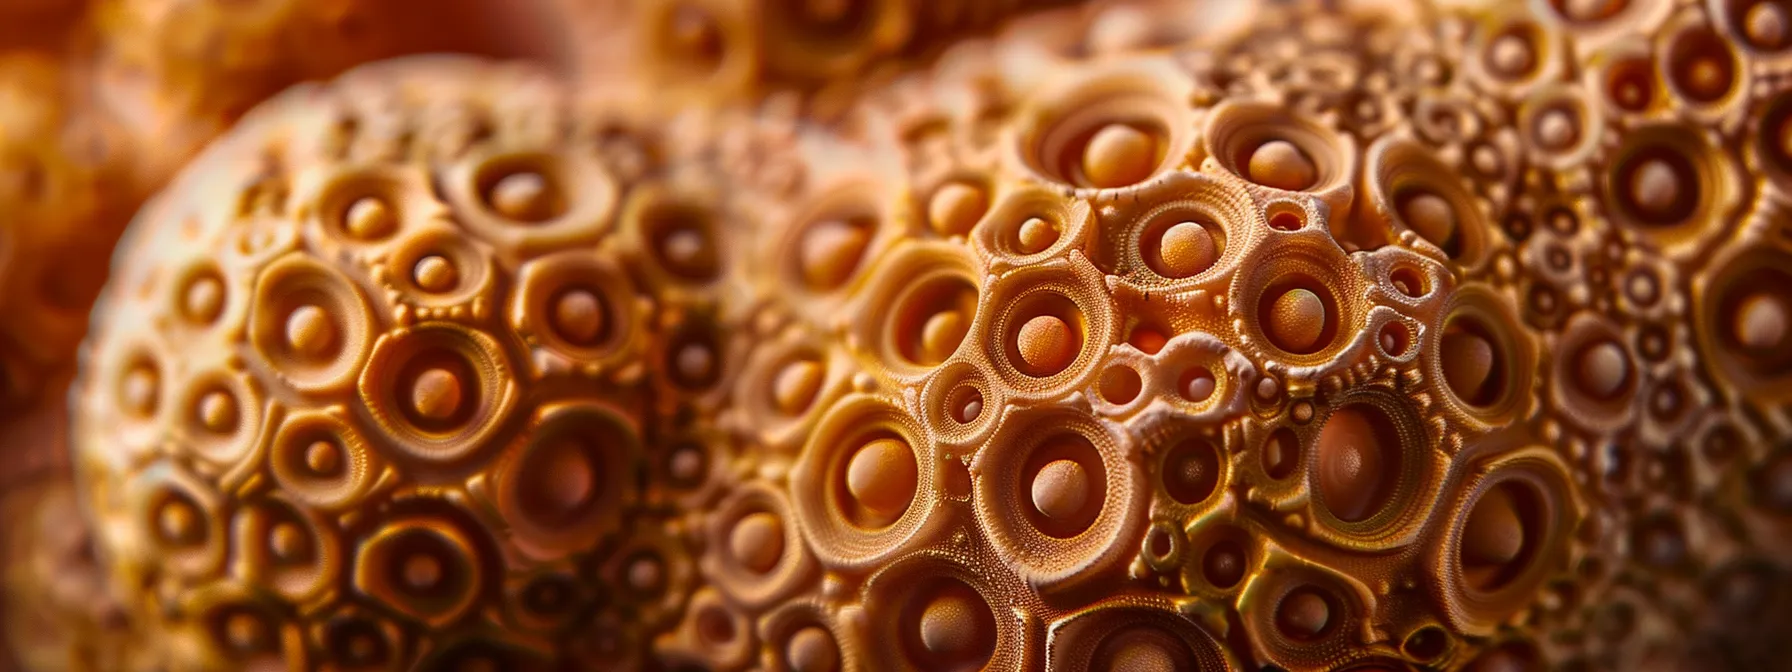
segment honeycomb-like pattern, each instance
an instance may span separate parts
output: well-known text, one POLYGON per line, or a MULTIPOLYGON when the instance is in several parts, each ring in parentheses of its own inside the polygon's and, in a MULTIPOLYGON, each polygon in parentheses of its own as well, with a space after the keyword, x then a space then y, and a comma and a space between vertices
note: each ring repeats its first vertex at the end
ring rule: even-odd
MULTIPOLYGON (((448 51, 499 57, 524 57, 610 89, 634 86, 662 98, 680 90, 683 104, 710 105, 750 101, 774 91, 790 94, 820 89, 856 89, 865 75, 923 59, 960 36, 987 29, 999 18, 1062 1, 979 3, 691 1, 680 0, 7 0, 0 8, 0 234, 0 311, 16 317, 0 325, 0 419, 53 412, 40 400, 63 395, 74 354, 114 242, 146 194, 159 189, 200 147, 234 124, 244 111, 292 84, 331 77, 354 65, 412 53, 448 51)), ((0 488, 42 464, 67 462, 58 446, 35 455, 0 450, 0 488)))
MULTIPOLYGON (((616 70, 623 84, 644 73, 692 92, 683 102, 706 105, 749 100, 770 90, 798 91, 852 83, 862 73, 924 58, 952 40, 1038 3, 916 6, 887 2, 869 16, 850 6, 816 8, 855 21, 868 17, 879 25, 876 45, 817 75, 787 53, 725 90, 683 69, 681 52, 660 42, 626 40, 669 12, 674 2, 595 0, 325 0, 240 2, 228 0, 12 0, 0 3, 0 311, 9 316, 0 322, 0 494, 17 486, 38 493, 35 481, 67 481, 64 393, 93 299, 105 278, 112 245, 146 192, 158 189, 193 152, 268 94, 304 79, 325 77, 357 63, 414 51, 453 50, 495 55, 526 55, 565 71, 577 63, 599 66, 577 75, 600 83, 616 70)), ((61 660, 78 668, 112 669, 128 654, 100 663, 86 649, 110 645, 45 636, 45 625, 94 613, 85 601, 41 601, 40 584, 86 581, 52 548, 44 558, 19 562, 8 592, 21 597, 6 609, 10 643, 27 661, 61 660), (56 574, 33 573, 44 567, 62 567, 56 574)), ((808 26, 778 18, 807 16, 800 7, 732 1, 708 3, 733 36, 750 30, 748 39, 728 42, 729 61, 760 62, 795 28, 833 30, 838 25, 808 26)), ((805 47, 855 50, 856 33, 842 44, 805 47)), ((8 518, 20 538, 32 522, 8 518)), ((54 507, 21 506, 22 517, 54 507)), ((76 595, 81 591, 52 589, 52 595, 76 595)), ((664 96, 662 88, 631 93, 664 96)), ((96 628, 76 628, 80 640, 96 628)))
MULTIPOLYGON (((464 51, 497 56, 553 56, 525 46, 541 44, 528 3, 473 0, 257 0, 7 0, 0 5, 0 310, 9 317, 0 323, 0 420, 51 411, 43 399, 62 396, 93 302, 105 280, 112 247, 146 194, 160 187, 198 148, 267 96, 304 80, 329 77, 355 64, 414 52, 464 51)), ((0 487, 49 463, 67 462, 60 445, 31 453, 11 445, 0 448, 0 487)))
POLYGON ((1792 88, 1784 83, 1787 8, 1775 2, 1538 2, 1484 8, 1273 5, 1142 25, 1130 6, 1051 13, 949 51, 935 67, 871 87, 830 124, 809 122, 784 107, 710 110, 587 84, 573 94, 538 72, 465 60, 393 62, 282 96, 249 117, 138 217, 101 308, 77 392, 74 442, 105 568, 147 666, 235 670, 267 664, 386 669, 468 664, 686 669, 1775 669, 1784 650, 1792 512, 1792 248, 1782 191, 1792 168, 1792 88))

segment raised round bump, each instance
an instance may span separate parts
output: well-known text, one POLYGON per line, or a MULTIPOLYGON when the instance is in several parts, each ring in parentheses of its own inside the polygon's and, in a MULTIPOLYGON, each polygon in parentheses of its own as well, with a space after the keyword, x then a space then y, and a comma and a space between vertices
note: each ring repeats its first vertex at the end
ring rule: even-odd
POLYGON ((918 486, 915 455, 908 445, 899 439, 881 438, 870 442, 858 448, 849 460, 845 477, 848 491, 855 500, 880 518, 893 519, 901 515, 909 506, 918 486))
POLYGON ((1260 145, 1250 153, 1247 165, 1246 177, 1252 181, 1265 186, 1292 191, 1304 190, 1314 185, 1318 178, 1318 169, 1311 158, 1297 144, 1284 140, 1270 140, 1260 145))
POLYGON ((1156 139, 1151 135, 1132 126, 1116 123, 1104 126, 1095 132, 1086 146, 1082 160, 1082 173, 1097 187, 1109 188, 1123 186, 1141 181, 1151 174, 1157 163, 1159 150, 1156 139))

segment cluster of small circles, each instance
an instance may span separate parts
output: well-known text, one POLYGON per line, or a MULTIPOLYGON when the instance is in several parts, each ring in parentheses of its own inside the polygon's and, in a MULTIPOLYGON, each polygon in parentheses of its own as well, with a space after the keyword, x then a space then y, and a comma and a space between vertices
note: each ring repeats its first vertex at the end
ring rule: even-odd
MULTIPOLYGON (((895 190, 842 183, 881 215, 851 227, 796 207, 771 254, 795 268, 781 306, 818 339, 836 336, 855 382, 822 408, 794 465, 792 504, 821 566, 845 572, 950 548, 990 605, 1019 603, 1052 634, 1092 611, 1138 598, 1215 598, 1242 621, 1249 650, 1215 649, 1237 664, 1305 668, 1647 664, 1622 641, 1554 637, 1597 627, 1596 595, 1638 582, 1626 567, 1699 568, 1689 586, 1735 563, 1689 550, 1697 538, 1725 538, 1740 562, 1782 556, 1783 513, 1759 502, 1742 506, 1747 533, 1712 526, 1735 514, 1694 505, 1702 497, 1778 491, 1774 421, 1783 411, 1787 302, 1778 297, 1784 246, 1775 159, 1782 86, 1766 49, 1781 7, 1755 2, 1740 34, 1726 34, 1723 17, 1661 3, 1605 3, 1599 13, 1568 3, 1556 17, 1543 7, 1446 12, 1412 41, 1410 18, 1278 15, 1181 62, 1146 51, 1091 57, 1076 27, 1047 35, 1008 32, 975 58, 868 98, 866 117, 841 142, 895 150, 907 174, 895 190), (1389 650, 1331 639, 1355 621, 1386 635, 1389 650), (1000 69, 1007 52, 1063 56, 1031 72, 1000 69), (1704 441, 1725 460, 1686 468, 1688 446, 1704 441), (1696 120, 1666 121, 1664 105, 1697 111, 1696 120), (952 522, 905 524, 909 509, 952 522), (1376 562, 1361 553, 1394 550, 1407 560, 1376 562), (1642 73, 1600 68, 1644 58, 1642 73)), ((1663 614, 1722 606, 1681 597, 1646 606, 1663 614)), ((925 668, 937 652, 911 639, 894 654, 925 668)), ((1693 639, 1673 629, 1654 633, 1652 656, 1693 639)), ((1220 643, 1225 629, 1179 627, 1220 643)), ((823 186, 814 201, 843 200, 823 186)))
MULTIPOLYGON (((533 17, 508 3, 379 1, 242 3, 202 0, 168 3, 133 0, 27 0, 0 7, 0 128, 0 152, 8 178, 0 194, 0 309, 15 317, 0 328, 0 416, 60 412, 42 400, 62 397, 93 302, 106 278, 111 249, 145 196, 159 188, 191 155, 259 101, 298 82, 330 77, 353 65, 406 54, 445 51, 552 60, 535 45, 533 17)), ((32 457, 42 463, 65 458, 59 446, 32 457)))
MULTIPOLYGON (((844 124, 785 127, 763 112, 615 113, 600 102, 569 106, 546 80, 476 63, 386 65, 272 104, 199 161, 144 217, 107 296, 80 389, 76 443, 112 584, 146 629, 185 642, 157 650, 180 664, 231 669, 275 657, 310 665, 425 665, 475 658, 508 669, 540 661, 711 669, 1428 669, 1633 668, 1718 645, 1749 661, 1792 600, 1748 597, 1784 580, 1792 462, 1778 433, 1792 386, 1792 305, 1780 163, 1792 107, 1776 65, 1786 18, 1776 2, 1702 6, 1635 0, 1403 14, 1272 5, 1166 50, 1152 31, 1114 28, 1123 8, 1068 11, 1014 29, 856 99, 844 124), (1673 619, 1695 609, 1734 624, 1688 631, 1673 619), (356 103, 368 91, 398 92, 397 105, 356 103)), ((807 3, 810 13, 870 11, 853 3, 807 3)))
MULTIPOLYGON (((1541 387, 1532 427, 1570 456, 1591 513, 1581 530, 1572 577, 1552 580, 1533 616, 1543 657, 1559 665, 1623 669, 1679 665, 1706 657, 1714 637, 1738 669, 1771 664, 1723 599, 1665 587, 1718 584, 1741 566, 1784 566, 1783 517, 1762 497, 1777 476, 1763 476, 1786 449, 1780 423, 1792 378, 1779 362, 1787 297, 1769 269, 1792 263, 1783 241, 1782 108, 1788 93, 1782 66, 1787 6, 1776 2, 1739 2, 1689 6, 1632 0, 1601 3, 1553 3, 1493 14, 1479 27, 1490 37, 1466 43, 1495 63, 1497 51, 1527 55, 1490 70, 1502 107, 1516 111, 1518 147, 1533 160, 1522 182, 1557 186, 1492 212, 1502 231, 1495 272, 1482 280, 1517 298, 1518 317, 1547 353, 1537 374, 1541 387), (1694 612, 1711 627, 1658 630, 1629 626, 1694 612), (1717 518, 1748 521, 1736 527, 1711 525, 1717 518)), ((1785 609, 1766 599, 1751 617, 1783 625, 1785 609)))
MULTIPOLYGON (((608 156, 650 142, 615 109, 574 104, 552 78, 526 66, 441 57, 367 66, 330 84, 276 97, 200 158, 137 221, 94 334, 75 436, 79 470, 123 499, 95 502, 95 535, 119 602, 151 643, 135 640, 146 666, 236 670, 275 658, 310 666, 405 667, 480 659, 503 670, 553 660, 599 640, 603 618, 679 609, 689 597, 690 552, 650 521, 656 497, 702 500, 708 471, 726 468, 726 440, 653 424, 660 412, 641 405, 652 381, 671 381, 700 397, 731 364, 699 310, 723 274, 679 275, 715 255, 723 234, 709 219, 678 220, 665 245, 633 245, 631 236, 657 222, 628 205, 659 183, 658 171, 624 181, 608 156), (585 131, 539 121, 544 114, 614 121, 585 131), (661 339, 678 344, 650 371, 639 366, 661 339), (271 152, 277 165, 248 174, 235 167, 271 152), (667 433, 667 450, 646 451, 648 435, 667 433), (646 465, 663 452, 673 454, 663 475, 646 465), (653 285, 651 269, 674 271, 666 285, 653 285), (607 584, 633 592, 612 602, 607 584)), ((619 649, 592 658, 624 653, 645 640, 602 643, 619 649)), ((702 166, 679 160, 686 177, 702 166)))

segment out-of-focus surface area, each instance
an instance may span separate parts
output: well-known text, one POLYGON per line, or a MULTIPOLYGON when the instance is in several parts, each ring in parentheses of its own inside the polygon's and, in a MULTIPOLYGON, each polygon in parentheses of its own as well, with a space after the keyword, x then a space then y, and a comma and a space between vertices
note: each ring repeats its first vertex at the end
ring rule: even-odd
POLYGON ((1270 1, 580 0, 15 0, 0 7, 0 614, 8 663, 29 670, 1403 670, 1792 670, 1792 182, 1792 4, 1778 0, 1270 1))

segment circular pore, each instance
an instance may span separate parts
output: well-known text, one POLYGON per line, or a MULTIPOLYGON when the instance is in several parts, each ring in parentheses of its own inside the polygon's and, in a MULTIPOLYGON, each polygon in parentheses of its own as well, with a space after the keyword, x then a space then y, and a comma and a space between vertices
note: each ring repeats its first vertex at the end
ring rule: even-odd
POLYGON ((880 436, 863 441, 843 462, 841 507, 854 523, 866 528, 883 528, 896 521, 906 512, 920 487, 915 452, 904 439, 893 436, 880 436))
POLYGON ((1792 286, 1792 271, 1771 266, 1786 260, 1783 255, 1772 255, 1754 260, 1755 266, 1715 282, 1714 305, 1707 309, 1713 324, 1709 327, 1715 334, 1720 356, 1745 365, 1750 376, 1777 377, 1792 369, 1792 299, 1787 293, 1792 286))
POLYGON ((1202 213, 1177 210, 1157 217, 1142 230, 1138 242, 1141 257, 1151 271, 1164 278, 1177 279, 1195 276, 1215 265, 1225 251, 1225 236, 1222 228, 1202 213))
POLYGON ((1440 339, 1439 355, 1447 388, 1460 400, 1472 406, 1486 407, 1495 405, 1507 395, 1509 385, 1506 370, 1509 355, 1503 351, 1503 342, 1492 335, 1491 329, 1476 316, 1460 315, 1447 319, 1440 339))
POLYGON ((1453 204, 1443 195, 1422 187, 1410 187, 1395 194, 1395 207, 1404 224, 1421 237, 1437 246, 1453 259, 1462 256, 1463 248, 1458 233, 1459 217, 1453 204))
POLYGON ((968 332, 977 310, 978 290, 970 279, 955 273, 932 276, 900 296, 887 336, 903 359, 912 365, 929 366, 941 363, 954 353, 968 332))
POLYGON ((1495 591, 1508 584, 1526 569, 1539 541, 1542 523, 1537 494, 1520 482, 1503 482, 1490 487, 1470 506, 1461 530, 1457 548, 1460 567, 1467 586, 1480 591, 1495 591))
POLYGON ((464 425, 477 411, 482 402, 477 370, 459 353, 446 348, 431 348, 412 356, 398 372, 393 403, 408 422, 426 433, 446 433, 464 425))
POLYGON ((1285 636, 1298 642, 1309 642, 1323 638, 1335 629, 1339 609, 1334 599, 1321 589, 1311 586, 1301 586, 1287 593, 1275 607, 1274 621, 1278 631, 1285 636))
POLYGON ((1003 336, 1003 349, 1011 365, 1024 375, 1035 378, 1047 378, 1065 371, 1079 358, 1086 338, 1086 322, 1081 308, 1067 296, 1051 291, 1029 293, 1020 298, 1009 311, 1003 336))
POLYGON ((1199 662, 1194 653, 1180 637, 1159 627, 1145 625, 1121 628, 1103 638, 1096 646, 1092 660, 1097 662, 1093 669, 1108 672, 1173 672, 1199 669, 1199 662))
POLYGON ((1612 172, 1611 193, 1616 203, 1630 220, 1649 226, 1666 227, 1684 224, 1694 216, 1702 199, 1702 181, 1698 166, 1682 149, 1666 142, 1654 142, 1641 145, 1626 154, 1612 172))
POLYGON ((1667 50, 1666 61, 1669 78, 1675 89, 1694 102, 1710 104, 1723 99, 1737 84, 1738 63, 1724 39, 1712 30, 1701 28, 1684 31, 1674 37, 1667 50))
POLYGON ((1065 106, 1055 115, 1039 121, 1037 128, 1023 139, 1023 154, 1035 169, 1051 180, 1081 188, 1118 188, 1145 181, 1165 166, 1174 142, 1168 121, 1176 107, 1163 101, 1157 93, 1108 94, 1092 100, 1087 94, 1065 106))
POLYGON ((548 155, 517 155, 490 161, 481 166, 475 178, 475 186, 484 206, 493 212, 513 221, 532 224, 544 222, 564 214, 568 208, 566 195, 562 187, 558 162, 548 155))
POLYGON ((600 489, 605 479, 601 445, 589 439, 569 437, 555 437, 536 447, 525 459, 518 473, 523 510, 533 520, 542 525, 557 525, 577 521, 602 496, 600 489))
POLYGON ((1220 481, 1221 469, 1219 454, 1213 444, 1204 439, 1193 438, 1180 441, 1164 455, 1160 473, 1165 492, 1176 502, 1187 505, 1197 504, 1205 500, 1217 490, 1220 481))
POLYGON ((907 595, 907 603, 897 622, 904 651, 912 664, 918 669, 943 670, 978 670, 993 657, 998 638, 997 623, 989 604, 975 589, 955 578, 939 578, 918 587, 907 595))
POLYGON ((1017 494, 1016 507, 1034 527, 1047 536, 1062 539, 1072 538, 1089 529, 1100 515, 1108 492, 1106 467, 1098 450, 1087 438, 1075 433, 1062 433, 1040 442, 1023 464, 1019 483, 1026 492, 1017 494))
POLYGON ((1332 515, 1345 522, 1360 522, 1371 518, 1385 508, 1399 484, 1403 459, 1400 435, 1391 418, 1377 406, 1359 403, 1338 408, 1326 420, 1317 438, 1313 480, 1320 502, 1332 515))
POLYGON ((1256 313, 1258 325, 1270 344, 1283 351, 1297 355, 1310 355, 1321 351, 1332 345, 1340 331, 1340 313, 1331 289, 1317 279, 1304 274, 1295 273, 1283 276, 1270 284, 1260 295, 1256 313))
POLYGON ((876 220, 867 215, 842 218, 822 218, 808 225, 801 234, 796 246, 794 257, 797 276, 812 291, 830 291, 845 285, 859 268, 876 231, 876 220))
POLYGON ((1319 179, 1318 168, 1309 153, 1293 142, 1281 139, 1271 139, 1255 146, 1242 155, 1238 164, 1245 168, 1243 176, 1257 184, 1290 191, 1300 191, 1312 187, 1319 179))

